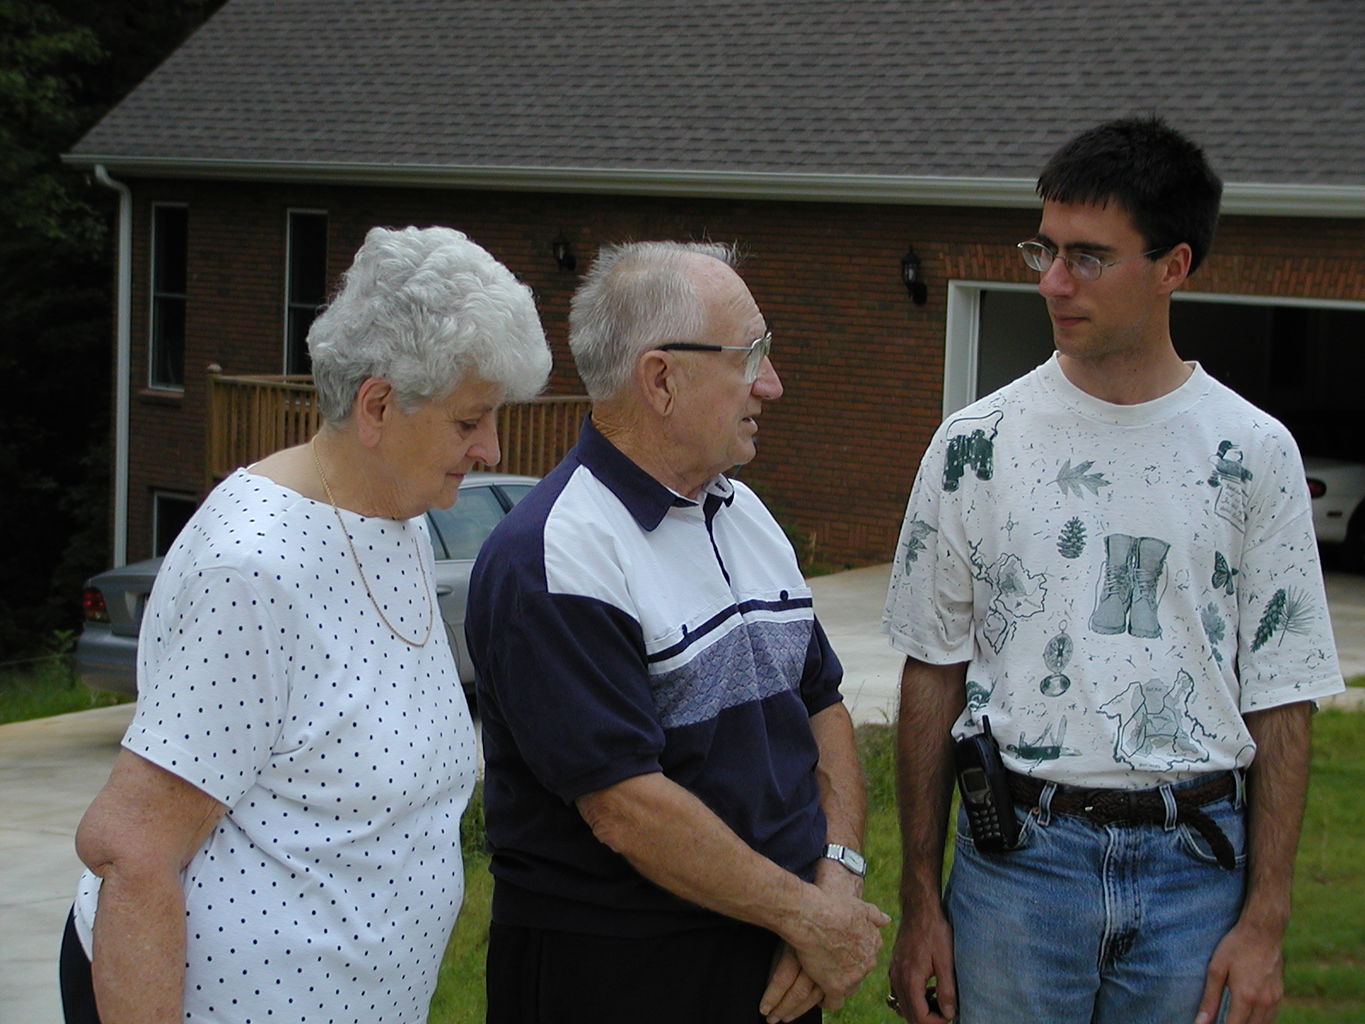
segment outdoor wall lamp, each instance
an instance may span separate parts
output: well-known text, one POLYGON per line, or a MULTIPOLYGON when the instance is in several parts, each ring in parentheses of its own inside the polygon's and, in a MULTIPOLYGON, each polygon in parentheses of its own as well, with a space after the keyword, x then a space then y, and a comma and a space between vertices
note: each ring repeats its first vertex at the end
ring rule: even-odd
POLYGON ((576 257, 572 251, 570 242, 561 230, 551 242, 550 247, 555 260, 560 270, 573 271, 576 267, 576 257))
POLYGON ((908 246, 906 252, 901 258, 901 277, 914 304, 923 306, 927 300, 927 288, 923 281, 923 277, 921 261, 912 246, 908 246))

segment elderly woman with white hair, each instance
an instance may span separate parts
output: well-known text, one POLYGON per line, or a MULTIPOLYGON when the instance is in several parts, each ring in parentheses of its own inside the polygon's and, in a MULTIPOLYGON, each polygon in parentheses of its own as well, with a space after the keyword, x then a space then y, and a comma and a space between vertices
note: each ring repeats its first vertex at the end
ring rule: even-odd
POLYGON ((437 604, 425 511, 454 503, 461 478, 476 462, 497 463, 496 412, 503 401, 528 399, 545 385, 551 360, 530 292, 483 249, 449 228, 370 230, 336 299, 317 319, 308 338, 324 425, 311 441, 235 472, 208 496, 165 559, 142 621, 138 707, 109 779, 78 827, 77 850, 87 866, 62 948, 63 995, 68 1022, 349 1022, 408 1024, 426 1020, 442 953, 464 894, 458 828, 475 779, 475 737, 437 604))

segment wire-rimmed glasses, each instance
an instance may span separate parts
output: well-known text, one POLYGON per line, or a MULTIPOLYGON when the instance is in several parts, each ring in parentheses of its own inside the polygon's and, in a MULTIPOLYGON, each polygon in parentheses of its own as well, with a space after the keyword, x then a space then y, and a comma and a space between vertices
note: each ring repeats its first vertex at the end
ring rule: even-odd
POLYGON ((751 384, 756 380, 763 361, 770 353, 773 332, 768 331, 763 335, 755 339, 747 345, 735 346, 712 345, 692 342, 681 342, 669 343, 657 346, 658 350, 665 351, 742 351, 747 352, 744 367, 745 382, 751 384))
POLYGON ((1054 261, 1060 259, 1065 263, 1069 273, 1076 281, 1091 282, 1099 279, 1106 268, 1135 259, 1149 256, 1164 251, 1167 247, 1158 247, 1136 255, 1106 262, 1089 253, 1061 254, 1050 246, 1035 240, 1016 243, 1024 262, 1029 268, 1045 274, 1054 261))

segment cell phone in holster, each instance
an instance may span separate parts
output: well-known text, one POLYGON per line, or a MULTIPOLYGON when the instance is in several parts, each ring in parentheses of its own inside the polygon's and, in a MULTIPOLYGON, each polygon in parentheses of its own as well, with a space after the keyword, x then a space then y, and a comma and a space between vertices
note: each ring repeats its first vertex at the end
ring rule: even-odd
POLYGON ((981 716, 982 732, 957 741, 955 745, 956 770, 962 802, 976 847, 987 852, 1004 852, 1016 847, 1020 827, 1014 814, 1006 770, 1001 759, 998 746, 992 734, 987 716, 981 716))

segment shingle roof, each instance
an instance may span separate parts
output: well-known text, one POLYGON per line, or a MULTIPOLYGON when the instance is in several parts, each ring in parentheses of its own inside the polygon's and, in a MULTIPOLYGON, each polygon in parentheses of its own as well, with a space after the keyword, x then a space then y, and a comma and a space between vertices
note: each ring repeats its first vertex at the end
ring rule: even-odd
POLYGON ((870 0, 232 0, 76 145, 76 160, 263 161, 336 164, 615 169, 1032 179, 1050 151, 1078 130, 1114 116, 1156 111, 1201 142, 1226 181, 1365 187, 1365 3, 1356 0, 870 0))

